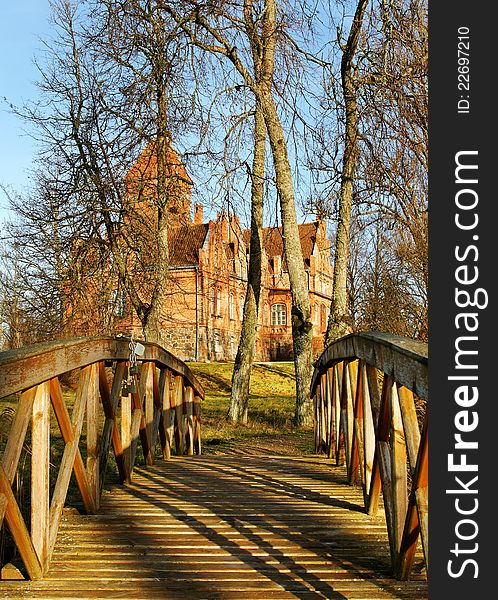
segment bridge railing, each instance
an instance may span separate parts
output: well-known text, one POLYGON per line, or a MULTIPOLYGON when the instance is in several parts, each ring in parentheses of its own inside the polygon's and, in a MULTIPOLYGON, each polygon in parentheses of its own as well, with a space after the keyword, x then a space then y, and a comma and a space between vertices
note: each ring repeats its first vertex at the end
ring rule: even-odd
POLYGON ((48 569, 55 544, 59 525, 73 471, 87 513, 97 512, 105 479, 109 455, 112 447, 121 482, 131 482, 139 441, 146 464, 153 464, 156 444, 158 440, 164 458, 170 458, 173 444, 177 454, 201 453, 200 420, 200 403, 204 395, 203 389, 187 366, 158 345, 143 343, 141 357, 135 351, 138 346, 126 339, 103 337, 99 338, 84 338, 39 344, 26 348, 0 353, 0 398, 13 396, 16 408, 0 464, 0 524, 6 519, 12 537, 30 579, 40 579, 48 569), (12 487, 25 441, 30 438, 30 507, 19 506, 12 487), (56 478, 50 476, 54 451, 50 436, 58 426, 63 442, 63 451, 58 465, 56 478), (75 394, 67 394, 61 382, 70 377, 75 394))
POLYGON ((349 483, 362 485, 365 505, 368 514, 376 515, 382 491, 394 575, 400 579, 408 579, 412 568, 419 538, 421 538, 426 567, 428 563, 428 412, 426 408, 428 396, 427 344, 394 335, 373 332, 349 335, 335 342, 326 349, 316 363, 311 386, 311 396, 314 402, 315 448, 316 453, 325 453, 339 465, 346 464, 349 483))

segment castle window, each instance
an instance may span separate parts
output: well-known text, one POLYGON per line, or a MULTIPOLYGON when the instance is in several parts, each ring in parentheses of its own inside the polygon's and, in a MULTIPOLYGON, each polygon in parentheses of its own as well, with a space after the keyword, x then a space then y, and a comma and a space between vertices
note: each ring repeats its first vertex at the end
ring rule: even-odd
POLYGON ((240 321, 244 320, 243 319, 244 312, 245 296, 241 294, 239 298, 240 316, 240 321))
POLYGON ((286 305, 284 304, 274 304, 271 308, 272 325, 286 325, 287 320, 286 305))
POLYGON ((234 320, 235 319, 234 302, 234 294, 232 293, 230 293, 229 298, 229 316, 230 320, 234 320))
POLYGON ((126 295, 124 290, 113 290, 111 298, 111 303, 112 309, 114 316, 120 317, 124 317, 126 314, 126 295))

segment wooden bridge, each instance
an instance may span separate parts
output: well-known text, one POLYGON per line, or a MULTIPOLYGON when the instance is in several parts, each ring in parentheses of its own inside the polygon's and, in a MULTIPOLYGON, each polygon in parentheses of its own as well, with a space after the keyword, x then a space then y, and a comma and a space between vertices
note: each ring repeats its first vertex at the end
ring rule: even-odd
POLYGON ((201 455, 200 409, 204 391, 186 365, 158 346, 111 338, 87 338, 41 345, 0 354, 0 397, 13 397, 16 409, 0 465, 0 515, 15 552, 1 572, 0 598, 133 598, 196 599, 345 598, 371 600, 378 598, 427 598, 427 374, 427 353, 424 344, 381 334, 363 334, 346 337, 329 348, 317 361, 311 389, 315 410, 315 455, 286 457, 284 448, 258 455, 201 455), (21 465, 29 464, 29 495, 22 499, 21 465), (81 510, 75 510, 71 489, 78 487, 81 510), (65 394, 66 384, 76 388, 76 394, 65 394))

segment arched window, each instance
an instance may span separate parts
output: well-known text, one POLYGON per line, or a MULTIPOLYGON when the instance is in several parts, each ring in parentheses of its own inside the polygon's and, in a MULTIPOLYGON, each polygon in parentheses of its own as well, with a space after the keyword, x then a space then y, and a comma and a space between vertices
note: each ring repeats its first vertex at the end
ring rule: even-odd
POLYGON ((216 304, 217 314, 218 316, 221 315, 221 289, 219 288, 217 288, 216 295, 216 304))
POLYGON ((326 309, 325 305, 322 304, 320 308, 320 324, 321 330, 325 330, 326 326, 326 309))
POLYGON ((239 311, 240 317, 240 321, 242 321, 244 313, 245 296, 242 293, 239 297, 239 307, 240 313, 239 311))
POLYGON ((229 298, 229 316, 230 320, 234 320, 235 319, 234 308, 234 294, 232 293, 230 293, 229 298))
POLYGON ((272 325, 286 325, 287 321, 286 304, 274 304, 271 308, 271 313, 272 325))

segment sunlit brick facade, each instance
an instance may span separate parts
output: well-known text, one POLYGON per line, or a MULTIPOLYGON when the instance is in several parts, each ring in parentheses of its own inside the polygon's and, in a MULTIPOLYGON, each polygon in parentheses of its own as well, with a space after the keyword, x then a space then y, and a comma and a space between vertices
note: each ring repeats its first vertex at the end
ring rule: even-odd
MULTIPOLYGON (((171 154, 173 164, 183 183, 172 213, 169 232, 169 246, 170 262, 167 292, 162 314, 161 330, 163 345, 182 360, 233 360, 236 354, 241 328, 247 277, 249 231, 241 229, 240 222, 236 216, 219 213, 215 219, 204 222, 202 205, 191 206, 191 181, 175 154, 171 154)), ((292 357, 291 315, 291 298, 281 228, 265 228, 262 285, 256 348, 256 360, 288 360, 292 357)), ((324 220, 298 225, 308 281, 313 322, 313 347, 315 355, 321 353, 331 299, 332 281, 331 251, 324 220)), ((139 338, 141 331, 140 322, 130 303, 121 291, 117 289, 112 292, 112 332, 134 333, 139 338)), ((155 163, 148 154, 141 157, 137 163, 142 171, 155 163)), ((137 201, 134 211, 150 211, 150 204, 137 201)), ((147 222, 137 214, 136 223, 147 222)))

